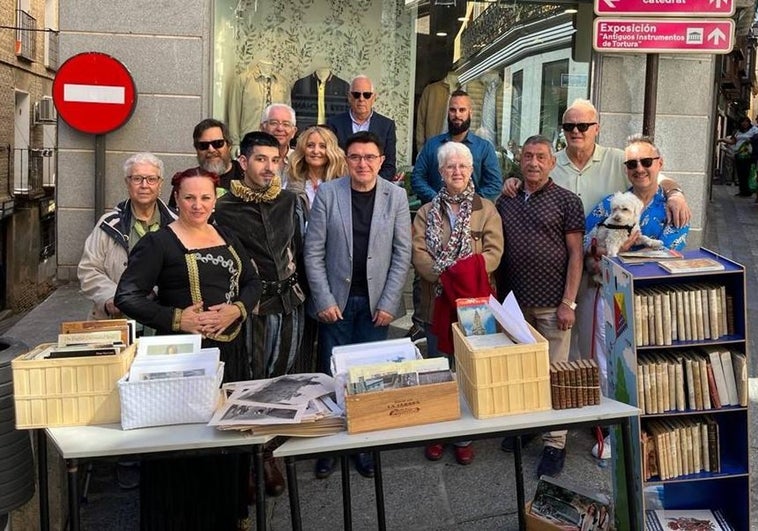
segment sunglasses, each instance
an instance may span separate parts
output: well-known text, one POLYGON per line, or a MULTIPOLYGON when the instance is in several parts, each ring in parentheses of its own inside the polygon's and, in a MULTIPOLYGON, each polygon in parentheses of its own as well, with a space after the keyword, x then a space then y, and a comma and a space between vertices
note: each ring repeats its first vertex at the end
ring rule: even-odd
POLYGON ((370 99, 373 95, 373 92, 362 92, 352 91, 353 92, 350 92, 351 96, 355 99, 360 99, 361 96, 366 100, 370 99))
POLYGON ((226 143, 226 139, 217 139, 210 141, 197 141, 195 144, 196 149, 203 151, 208 150, 212 146, 217 150, 222 148, 226 143))
POLYGON ((649 157, 645 158, 628 160, 623 163, 627 169, 632 170, 636 169, 638 167, 638 163, 642 165, 644 169, 645 168, 650 168, 655 160, 661 159, 659 157, 649 157))
POLYGON ((587 123, 563 123, 562 126, 563 131, 567 132, 571 132, 576 128, 580 132, 584 133, 592 126, 597 124, 597 122, 591 122, 587 123))

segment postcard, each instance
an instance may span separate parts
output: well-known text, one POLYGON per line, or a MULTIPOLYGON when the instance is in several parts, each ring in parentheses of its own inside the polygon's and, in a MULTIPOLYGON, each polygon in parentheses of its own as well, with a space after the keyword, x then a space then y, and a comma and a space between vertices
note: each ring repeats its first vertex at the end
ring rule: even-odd
POLYGON ((199 334, 182 334, 178 335, 148 336, 141 337, 138 342, 136 356, 172 355, 181 354, 190 354, 199 352, 201 349, 202 336, 199 334))

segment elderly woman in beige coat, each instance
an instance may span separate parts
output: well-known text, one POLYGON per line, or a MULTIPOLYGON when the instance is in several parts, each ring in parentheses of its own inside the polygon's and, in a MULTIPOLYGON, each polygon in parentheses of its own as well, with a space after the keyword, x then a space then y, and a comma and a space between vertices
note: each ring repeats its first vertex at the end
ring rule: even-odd
MULTIPOLYGON (((501 219, 493 203, 475 193, 472 179, 473 159, 471 152, 464 144, 450 141, 442 145, 438 152, 439 170, 443 180, 443 187, 434 199, 420 208, 413 223, 412 262, 420 278, 421 302, 418 312, 426 324, 427 357, 439 356, 438 338, 431 329, 435 300, 442 292, 439 276, 458 262, 477 254, 482 255, 484 266, 490 285, 494 286, 493 274, 499 265, 504 246, 501 219)), ((459 464, 469 464, 473 459, 473 451, 470 442, 457 442, 455 448, 455 457, 459 464)), ((427 446, 425 453, 427 459, 435 461, 441 459, 444 448, 440 443, 427 446)), ((448 356, 453 352, 445 352, 448 356)))

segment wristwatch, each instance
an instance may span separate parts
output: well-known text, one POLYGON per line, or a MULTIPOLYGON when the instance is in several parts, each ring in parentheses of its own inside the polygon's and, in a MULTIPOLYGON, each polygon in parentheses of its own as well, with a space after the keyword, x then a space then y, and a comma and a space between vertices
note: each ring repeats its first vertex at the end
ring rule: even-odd
POLYGON ((575 301, 571 301, 568 299, 564 298, 561 302, 572 310, 575 310, 577 306, 576 302, 575 301))

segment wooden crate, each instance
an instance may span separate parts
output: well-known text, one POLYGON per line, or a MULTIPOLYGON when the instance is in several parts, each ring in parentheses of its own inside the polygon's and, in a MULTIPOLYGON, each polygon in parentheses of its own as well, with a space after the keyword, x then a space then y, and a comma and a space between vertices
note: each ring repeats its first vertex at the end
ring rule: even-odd
POLYGON ((521 344, 472 350, 459 325, 456 322, 453 326, 453 334, 457 376, 462 391, 474 416, 478 418, 486 418, 510 414, 551 409, 548 343, 533 327, 529 327, 537 342, 532 344, 521 344))
POLYGON ((460 407, 457 381, 448 382, 351 395, 346 396, 346 406, 347 428, 350 434, 453 420, 460 418, 460 407))
POLYGON ((115 356, 95 356, 37 360, 29 359, 36 353, 53 344, 42 344, 31 351, 12 360, 16 425, 17 430, 48 427, 116 423, 120 422, 120 403, 117 382, 128 371, 136 351, 136 345, 131 345, 115 356))

